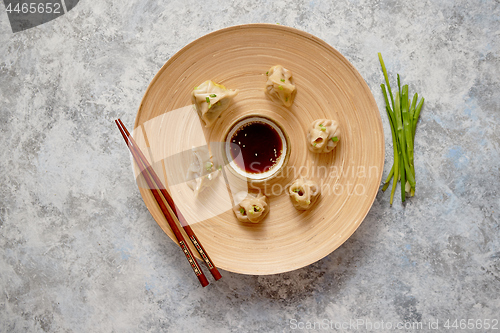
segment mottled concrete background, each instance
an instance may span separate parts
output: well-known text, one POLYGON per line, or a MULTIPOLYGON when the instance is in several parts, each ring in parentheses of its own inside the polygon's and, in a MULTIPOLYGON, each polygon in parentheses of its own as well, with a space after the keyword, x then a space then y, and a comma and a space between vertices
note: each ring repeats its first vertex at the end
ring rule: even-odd
MULTIPOLYGON (((441 329, 447 319, 500 319, 500 202, 498 184, 500 177, 500 4, 499 0, 381 1, 204 1, 97 1, 86 0, 60 18, 30 30, 12 34, 5 10, 0 4, 0 194, 0 332, 195 332, 292 332, 295 324, 332 320, 333 324, 364 320, 372 323, 439 322, 441 329), (379 193, 365 222, 343 246, 322 260, 303 269, 275 276, 247 276, 223 272, 223 279, 202 290, 178 248, 163 233, 145 208, 131 172, 129 155, 112 120, 120 116, 130 128, 145 89, 159 68, 184 45, 211 31, 238 24, 259 22, 279 23, 307 31, 330 43, 351 61, 368 83, 381 110, 385 106, 378 86, 383 81, 376 53, 382 50, 390 74, 401 73, 402 79, 426 98, 416 139, 417 196, 404 206, 397 200, 391 209, 388 194, 379 193)), ((382 112, 387 152, 384 176, 388 173, 392 159, 392 140, 386 115, 382 112)), ((343 331, 355 330, 345 325, 343 331)))

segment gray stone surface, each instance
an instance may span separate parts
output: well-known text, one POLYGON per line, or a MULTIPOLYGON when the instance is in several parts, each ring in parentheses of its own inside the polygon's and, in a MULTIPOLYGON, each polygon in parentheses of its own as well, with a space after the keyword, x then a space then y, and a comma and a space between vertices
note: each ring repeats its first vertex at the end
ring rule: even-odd
MULTIPOLYGON (((447 319, 500 319, 500 197, 498 191, 500 156, 500 4, 498 0, 380 1, 204 1, 82 1, 68 14, 36 28, 12 34, 5 10, 0 9, 0 300, 0 332, 195 332, 294 332, 294 323, 349 323, 360 319, 376 325, 402 323, 439 321, 440 329, 447 319), (112 120, 121 117, 130 128, 144 91, 159 68, 184 45, 213 30, 238 24, 259 22, 279 23, 307 31, 330 43, 350 60, 369 84, 381 111, 385 105, 378 85, 383 81, 376 53, 382 51, 390 74, 401 73, 403 81, 426 98, 416 139, 417 196, 403 206, 398 199, 390 208, 388 193, 379 193, 368 216, 352 237, 334 253, 306 268, 275 276, 249 276, 223 272, 223 279, 202 289, 176 246, 160 230, 143 203, 131 172, 129 155, 112 120)), ((392 163, 392 142, 386 114, 382 113, 386 142, 385 177, 392 163)), ((340 331, 355 331, 353 326, 345 326, 340 331)))

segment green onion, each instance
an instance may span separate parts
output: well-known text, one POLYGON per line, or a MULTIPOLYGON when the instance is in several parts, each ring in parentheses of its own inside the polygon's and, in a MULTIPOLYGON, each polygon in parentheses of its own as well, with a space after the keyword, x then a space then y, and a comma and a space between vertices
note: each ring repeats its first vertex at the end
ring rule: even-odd
MULTIPOLYGON (((398 141, 402 147, 401 148, 405 146, 404 138, 403 134, 403 127, 399 92, 400 91, 396 92, 395 107, 394 112, 396 120, 396 130, 398 141)), ((400 159, 400 170, 401 184, 406 184, 405 178, 404 153, 404 149, 399 150, 399 154, 398 158, 400 159)), ((405 200, 405 192, 403 189, 401 192, 401 198, 404 203, 405 200)))
POLYGON ((281 82, 285 82, 285 79, 281 79, 280 78, 281 82))
POLYGON ((390 181, 394 173, 394 165, 393 165, 387 178, 382 189, 382 191, 386 191, 390 183, 390 181))
POLYGON ((244 208, 240 208, 240 212, 243 216, 245 213, 245 212, 244 208))
POLYGON ((210 99, 207 95, 206 100, 206 102, 210 104, 210 99))
POLYGON ((297 193, 300 192, 300 189, 296 188, 298 189, 295 189, 292 191, 297 193))
POLYGON ((381 84, 381 87, 385 102, 393 140, 394 162, 389 174, 382 187, 382 191, 386 191, 392 178, 393 182, 390 199, 390 204, 392 205, 398 179, 401 183, 401 199, 403 203, 406 198, 406 191, 410 196, 414 196, 416 183, 415 179, 414 156, 414 141, 416 126, 424 100, 422 97, 417 105, 418 95, 416 92, 411 101, 408 89, 408 85, 401 85, 400 75, 397 73, 397 84, 398 86, 395 98, 392 93, 387 72, 381 53, 378 53, 379 60, 381 65, 386 85, 381 84), (387 91, 389 92, 390 100, 388 96, 387 91))
POLYGON ((280 85, 277 87, 281 90, 283 90, 283 87, 280 85))
POLYGON ((338 142, 339 140, 339 138, 337 137, 333 137, 330 139, 334 142, 338 142))
POLYGON ((418 104, 415 110, 413 118, 413 135, 415 135, 416 125, 418 121, 420 113, 422 107, 424 102, 424 98, 422 98, 418 104))
POLYGON ((212 94, 209 96, 213 98, 217 97, 216 94, 212 94))
POLYGON ((267 71, 266 74, 267 76, 269 73, 269 71, 267 71))
MULTIPOLYGON (((390 86, 386 69, 381 53, 378 53, 379 58, 384 76, 387 87, 388 88, 391 99, 392 105, 393 110, 394 108, 394 99, 392 93, 391 87, 390 86)), ((384 91, 384 96, 385 94, 385 89, 384 91)))

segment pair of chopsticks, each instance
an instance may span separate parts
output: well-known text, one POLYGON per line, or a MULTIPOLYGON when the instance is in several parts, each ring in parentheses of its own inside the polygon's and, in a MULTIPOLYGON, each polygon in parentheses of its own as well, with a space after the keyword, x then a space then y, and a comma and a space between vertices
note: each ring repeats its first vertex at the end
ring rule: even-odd
POLYGON ((185 240, 174 219, 168 210, 160 194, 161 193, 175 216, 202 258, 208 267, 215 280, 221 279, 221 275, 206 252, 192 229, 186 221, 182 214, 178 209, 167 191, 136 143, 120 119, 115 121, 126 143, 129 148, 140 171, 143 176, 165 217, 188 261, 203 287, 207 286, 209 283, 206 277, 202 271, 185 240))

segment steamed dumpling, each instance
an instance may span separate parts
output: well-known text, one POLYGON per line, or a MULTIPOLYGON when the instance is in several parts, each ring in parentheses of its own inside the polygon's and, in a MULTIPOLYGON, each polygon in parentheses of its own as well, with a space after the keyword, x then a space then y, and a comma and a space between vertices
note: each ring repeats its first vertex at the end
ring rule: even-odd
POLYGON ((287 70, 280 65, 275 66, 271 67, 267 74, 268 78, 266 85, 266 90, 267 94, 271 97, 271 99, 278 103, 281 103, 287 107, 291 106, 293 102, 296 91, 296 88, 292 81, 292 75, 291 71, 287 70))
POLYGON ((337 121, 328 119, 319 119, 314 121, 313 121, 309 128, 307 136, 307 143, 309 150, 315 153, 327 153, 332 151, 336 146, 341 137, 341 133, 339 125, 337 121))
POLYGON ((240 202, 233 207, 234 213, 239 221, 246 222, 258 223, 265 218, 269 212, 269 208, 268 201, 267 197, 261 193, 255 194, 248 193, 243 191, 236 194, 235 197, 235 202, 240 202))
POLYGON ((192 148, 193 157, 186 176, 187 184, 194 192, 196 198, 202 190, 211 185, 211 184, 218 175, 219 171, 215 167, 210 158, 210 154, 207 146, 201 146, 192 148))
POLYGON ((227 109, 232 99, 238 94, 238 90, 233 90, 227 89, 222 85, 216 83, 210 80, 203 82, 200 86, 194 88, 192 95, 192 101, 201 119, 206 127, 210 127, 220 115, 223 111, 227 109))
POLYGON ((313 206, 313 205, 320 194, 320 188, 316 182, 302 178, 301 178, 294 181, 289 188, 289 195, 292 203, 297 210, 306 210, 313 206))

